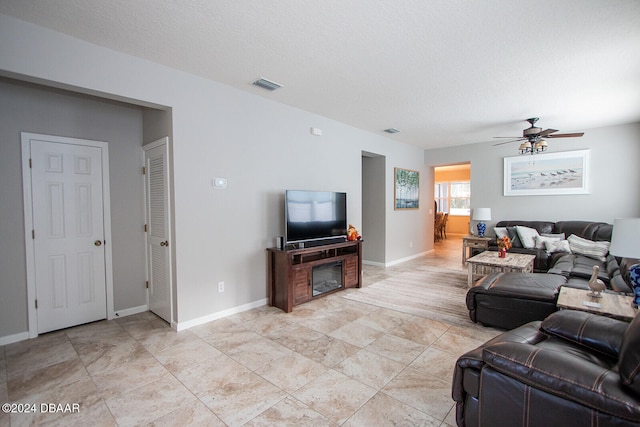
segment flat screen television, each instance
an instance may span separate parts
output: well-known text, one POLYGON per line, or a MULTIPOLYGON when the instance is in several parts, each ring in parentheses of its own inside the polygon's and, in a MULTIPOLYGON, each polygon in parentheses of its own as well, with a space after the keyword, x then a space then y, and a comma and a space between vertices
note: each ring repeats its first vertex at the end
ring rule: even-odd
POLYGON ((340 192, 316 191, 287 190, 285 197, 285 236, 287 244, 306 242, 321 244, 325 241, 332 240, 346 240, 347 230, 347 220, 346 193, 340 192))

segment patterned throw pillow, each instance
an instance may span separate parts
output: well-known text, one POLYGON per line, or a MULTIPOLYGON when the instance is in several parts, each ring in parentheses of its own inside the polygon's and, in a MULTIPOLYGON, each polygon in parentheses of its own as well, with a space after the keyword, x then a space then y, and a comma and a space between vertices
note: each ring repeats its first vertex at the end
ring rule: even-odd
POLYGON ((545 248, 548 253, 560 252, 564 252, 571 253, 571 249, 568 240, 546 240, 545 243, 545 248))
POLYGON ((606 261, 606 256, 609 250, 610 242, 606 241, 600 241, 596 242, 571 234, 568 239, 567 239, 571 248, 571 252, 582 255, 602 261, 606 261))
POLYGON ((520 240, 524 248, 531 249, 535 248, 536 245, 535 241, 535 237, 540 235, 536 229, 523 226, 515 226, 516 230, 520 240))
POLYGON ((565 233, 556 233, 558 234, 550 233, 541 233, 541 236, 548 237, 553 237, 562 240, 566 240, 566 238, 565 233))
POLYGON ((558 236, 547 236, 542 235, 538 236, 535 236, 535 248, 540 249, 544 249, 546 248, 545 243, 551 241, 558 241, 563 240, 558 236))

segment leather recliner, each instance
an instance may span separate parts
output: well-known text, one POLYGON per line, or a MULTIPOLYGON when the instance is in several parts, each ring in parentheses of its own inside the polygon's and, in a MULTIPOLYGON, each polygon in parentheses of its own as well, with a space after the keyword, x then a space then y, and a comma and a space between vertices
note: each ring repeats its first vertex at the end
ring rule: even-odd
POLYGON ((532 322, 502 334, 460 357, 456 363, 451 395, 456 402, 456 420, 459 427, 494 426, 564 427, 579 426, 640 426, 640 315, 629 323, 598 315, 572 310, 564 310, 552 314, 543 321, 532 322))

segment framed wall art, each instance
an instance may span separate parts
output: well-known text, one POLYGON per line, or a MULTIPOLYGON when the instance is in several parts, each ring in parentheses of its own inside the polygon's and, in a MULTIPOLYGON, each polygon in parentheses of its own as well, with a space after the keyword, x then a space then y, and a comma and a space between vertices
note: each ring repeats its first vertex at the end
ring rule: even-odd
POLYGON ((556 195, 589 194, 588 180, 589 170, 590 150, 578 150, 568 152, 548 153, 504 158, 504 196, 556 195))
POLYGON ((419 172, 400 168, 395 168, 394 171, 395 180, 394 191, 394 209, 398 210, 411 209, 419 209, 419 172))

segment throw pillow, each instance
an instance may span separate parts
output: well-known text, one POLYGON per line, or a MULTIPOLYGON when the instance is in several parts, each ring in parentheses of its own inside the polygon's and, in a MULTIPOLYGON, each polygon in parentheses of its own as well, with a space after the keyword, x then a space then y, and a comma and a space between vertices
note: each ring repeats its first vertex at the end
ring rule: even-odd
POLYGON ((515 227, 494 227, 494 232, 497 238, 501 238, 507 236, 509 237, 511 241, 512 247, 523 247, 518 237, 515 227))
POLYGON ((495 227, 494 230, 494 232, 497 238, 500 238, 505 237, 509 235, 506 227, 495 227))
POLYGON ((601 241, 595 242, 572 234, 567 240, 568 240, 571 250, 571 252, 582 255, 602 261, 606 261, 606 256, 609 250, 610 242, 606 241, 601 241))
POLYGON ((541 236, 548 237, 553 237, 557 238, 561 240, 566 240, 565 233, 560 233, 556 234, 550 233, 541 233, 541 236))
POLYGON ((523 246, 520 240, 515 226, 510 226, 512 227, 507 227, 508 234, 512 242, 512 247, 518 248, 522 248, 523 246))
POLYGON ((535 236, 535 248, 540 249, 544 249, 546 248, 545 243, 551 241, 558 241, 563 240, 559 237, 552 237, 540 235, 541 236, 535 236))
POLYGON ((535 237, 540 235, 536 229, 523 226, 515 226, 516 230, 520 240, 524 248, 531 249, 535 248, 536 245, 535 241, 535 237))
POLYGON ((545 248, 548 253, 560 252, 564 252, 571 253, 571 249, 568 240, 549 240, 545 242, 545 248))

